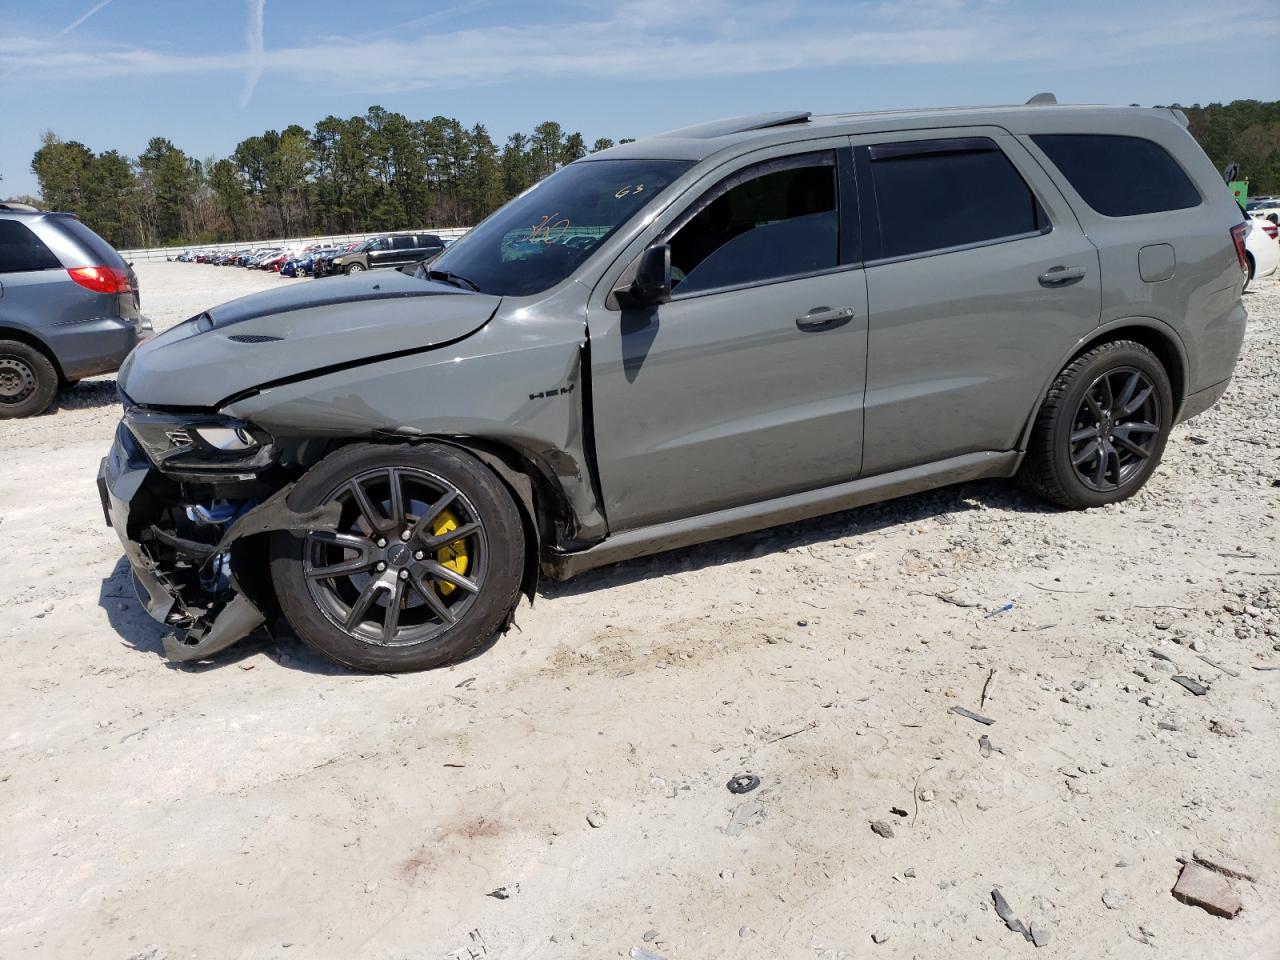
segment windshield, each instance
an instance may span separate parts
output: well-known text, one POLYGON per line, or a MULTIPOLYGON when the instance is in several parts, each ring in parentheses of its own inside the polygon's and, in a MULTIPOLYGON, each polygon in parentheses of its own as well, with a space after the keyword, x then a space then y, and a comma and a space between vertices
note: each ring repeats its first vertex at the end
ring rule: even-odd
POLYGON ((430 264, 431 272, 444 271, 466 279, 484 293, 519 296, 539 293, 563 281, 607 238, 693 164, 688 161, 654 160, 602 160, 570 164, 520 195, 452 245, 430 264))

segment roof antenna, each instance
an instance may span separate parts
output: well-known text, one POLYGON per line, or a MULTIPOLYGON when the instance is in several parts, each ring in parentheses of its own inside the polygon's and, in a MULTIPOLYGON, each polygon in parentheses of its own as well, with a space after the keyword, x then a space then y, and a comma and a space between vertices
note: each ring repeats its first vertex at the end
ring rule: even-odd
POLYGON ((1026 105, 1056 105, 1058 102, 1056 96, 1050 92, 1043 92, 1035 95, 1026 101, 1026 105))

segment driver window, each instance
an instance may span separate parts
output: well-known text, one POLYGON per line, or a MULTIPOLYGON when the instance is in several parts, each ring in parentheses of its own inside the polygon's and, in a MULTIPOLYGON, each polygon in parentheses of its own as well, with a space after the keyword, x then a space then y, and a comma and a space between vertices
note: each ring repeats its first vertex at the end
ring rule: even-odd
POLYGON ((822 152, 769 161, 734 175, 702 199, 693 215, 669 238, 672 254, 672 290, 677 296, 721 288, 749 285, 834 268, 839 262, 839 228, 836 198, 836 172, 834 152, 822 152))

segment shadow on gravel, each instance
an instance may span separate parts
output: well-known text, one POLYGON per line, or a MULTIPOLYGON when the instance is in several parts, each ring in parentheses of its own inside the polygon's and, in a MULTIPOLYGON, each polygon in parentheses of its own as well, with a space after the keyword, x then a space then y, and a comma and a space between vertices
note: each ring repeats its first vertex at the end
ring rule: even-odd
POLYGON ((64 410, 89 409, 119 404, 116 378, 87 380, 59 391, 51 405, 40 416, 49 416, 64 410))
MULTIPOLYGON (((944 488, 779 527, 621 563, 585 573, 565 583, 542 581, 538 595, 547 599, 582 595, 631 583, 777 554, 790 549, 853 537, 890 527, 936 519, 945 523, 956 514, 986 508, 1045 514, 1056 511, 1007 480, 988 480, 944 488)), ((128 561, 121 555, 111 574, 102 581, 99 602, 111 625, 128 647, 163 660, 168 668, 197 673, 229 667, 261 653, 288 668, 324 676, 367 676, 335 664, 313 652, 295 636, 282 618, 250 635, 207 661, 175 664, 164 660, 162 640, 169 629, 151 618, 137 598, 128 561)), ((497 634, 471 654, 466 661, 482 657, 502 638, 497 634)))
POLYGON ((951 486, 783 526, 628 561, 584 573, 566 582, 542 581, 538 595, 549 598, 576 596, 612 587, 753 558, 761 558, 790 549, 857 536, 889 527, 937 518, 945 523, 952 515, 982 508, 996 508, 1025 513, 1053 513, 1059 511, 1023 490, 1010 480, 986 480, 951 486))

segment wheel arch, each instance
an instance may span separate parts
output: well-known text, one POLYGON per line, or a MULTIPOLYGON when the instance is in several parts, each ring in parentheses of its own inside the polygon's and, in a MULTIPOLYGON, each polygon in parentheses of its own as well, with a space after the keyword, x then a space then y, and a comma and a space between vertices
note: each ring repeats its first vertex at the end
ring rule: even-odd
POLYGON ((28 330, 23 328, 0 324, 0 340, 7 339, 23 343, 37 350, 47 357, 53 365, 60 381, 65 381, 65 375, 62 366, 53 349, 38 336, 28 330))
POLYGON ((1025 454, 1037 416, 1048 392, 1057 376, 1078 357, 1103 343, 1124 340, 1137 342, 1152 351, 1161 363, 1169 377, 1174 399, 1173 422, 1177 422, 1186 394, 1186 386, 1189 381, 1189 366, 1185 346, 1173 328, 1155 318, 1131 317, 1117 320, 1099 327, 1076 343, 1071 350, 1060 359, 1043 384, 1030 411, 1019 440, 1018 453, 1025 454))

